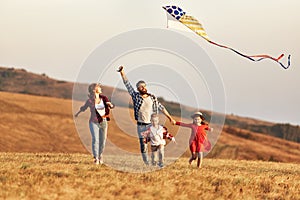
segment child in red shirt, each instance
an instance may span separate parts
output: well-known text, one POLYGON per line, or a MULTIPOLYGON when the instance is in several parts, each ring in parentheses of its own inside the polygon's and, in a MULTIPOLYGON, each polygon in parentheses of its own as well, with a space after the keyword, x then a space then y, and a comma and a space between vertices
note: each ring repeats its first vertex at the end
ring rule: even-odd
POLYGON ((190 165, 194 159, 195 161, 198 155, 197 167, 201 168, 203 156, 203 152, 207 152, 211 149, 211 145, 207 137, 205 130, 212 131, 213 129, 209 127, 207 123, 203 120, 206 120, 201 112, 196 112, 190 117, 193 119, 193 123, 189 124, 184 123, 180 122, 176 122, 176 125, 191 128, 192 130, 189 142, 190 148, 190 150, 192 154, 191 158, 189 160, 190 165))

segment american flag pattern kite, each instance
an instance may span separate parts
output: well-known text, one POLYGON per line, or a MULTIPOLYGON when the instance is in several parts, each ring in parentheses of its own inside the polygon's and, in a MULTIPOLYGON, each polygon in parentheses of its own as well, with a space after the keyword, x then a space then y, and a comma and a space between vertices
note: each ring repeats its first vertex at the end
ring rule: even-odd
POLYGON ((253 56, 246 55, 230 47, 228 47, 224 45, 219 44, 210 40, 203 27, 199 21, 195 18, 192 16, 186 15, 186 11, 185 13, 180 7, 176 6, 163 6, 163 7, 167 12, 170 15, 176 20, 180 22, 197 34, 206 40, 210 43, 218 46, 224 48, 228 49, 238 54, 239 55, 244 57, 250 60, 255 62, 260 61, 266 59, 270 59, 280 64, 284 69, 288 69, 290 65, 290 54, 288 57, 288 62, 286 66, 278 60, 285 56, 282 53, 279 57, 275 58, 271 56, 267 55, 251 55, 253 56))

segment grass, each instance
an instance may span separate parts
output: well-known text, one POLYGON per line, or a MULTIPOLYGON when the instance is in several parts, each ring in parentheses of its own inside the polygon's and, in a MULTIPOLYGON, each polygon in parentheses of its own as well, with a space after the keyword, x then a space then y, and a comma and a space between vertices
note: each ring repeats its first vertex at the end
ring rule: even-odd
POLYGON ((147 173, 129 173, 118 171, 104 165, 100 166, 94 165, 90 154, 65 154, 43 153, 0 153, 0 199, 131 199, 135 198, 140 199, 299 199, 300 195, 300 169, 298 164, 256 161, 212 159, 204 158, 203 168, 199 169, 195 168, 195 162, 191 167, 187 163, 187 158, 181 158, 174 163, 161 170, 147 173))

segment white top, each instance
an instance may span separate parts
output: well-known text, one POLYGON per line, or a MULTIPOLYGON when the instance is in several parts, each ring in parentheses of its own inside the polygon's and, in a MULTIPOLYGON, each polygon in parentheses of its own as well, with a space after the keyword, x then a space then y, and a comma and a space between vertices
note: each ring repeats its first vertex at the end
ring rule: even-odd
POLYGON ((99 104, 95 104, 95 107, 100 116, 104 116, 105 114, 105 106, 103 100, 101 99, 99 104))
POLYGON ((150 130, 149 136, 150 138, 151 145, 156 146, 161 145, 165 145, 166 143, 165 139, 163 139, 163 132, 165 131, 163 127, 164 126, 159 125, 158 129, 153 126, 150 126, 149 130, 150 130))
POLYGON ((138 122, 149 123, 151 123, 151 115, 153 112, 153 102, 150 96, 149 96, 145 98, 144 98, 138 114, 138 122))

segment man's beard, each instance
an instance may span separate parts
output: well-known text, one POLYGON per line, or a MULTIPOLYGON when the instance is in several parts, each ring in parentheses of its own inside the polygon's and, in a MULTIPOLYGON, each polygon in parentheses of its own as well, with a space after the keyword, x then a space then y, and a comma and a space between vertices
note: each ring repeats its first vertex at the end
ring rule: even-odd
POLYGON ((148 94, 147 90, 141 90, 139 91, 141 95, 148 94))

